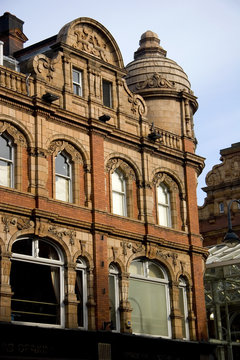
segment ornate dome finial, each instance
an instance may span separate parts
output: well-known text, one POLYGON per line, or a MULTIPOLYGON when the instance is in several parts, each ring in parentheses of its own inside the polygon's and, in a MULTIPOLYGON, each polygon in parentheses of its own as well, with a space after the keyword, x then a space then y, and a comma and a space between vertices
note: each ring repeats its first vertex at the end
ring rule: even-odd
POLYGON ((148 57, 152 55, 156 56, 165 57, 166 57, 167 52, 160 46, 160 39, 159 39, 157 34, 149 30, 144 33, 143 33, 139 42, 140 47, 138 49, 134 54, 134 58, 135 60, 148 57))

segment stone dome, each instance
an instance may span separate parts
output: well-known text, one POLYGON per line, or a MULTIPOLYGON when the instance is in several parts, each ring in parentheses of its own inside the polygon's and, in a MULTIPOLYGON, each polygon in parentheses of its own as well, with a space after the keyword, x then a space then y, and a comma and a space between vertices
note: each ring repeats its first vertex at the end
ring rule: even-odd
POLYGON ((160 91, 165 88, 174 90, 178 92, 183 90, 187 92, 191 93, 191 85, 186 74, 180 66, 174 61, 166 57, 167 53, 160 45, 160 41, 157 34, 149 30, 148 29, 141 37, 139 44, 140 46, 134 54, 134 61, 130 62, 126 67, 127 72, 126 81, 131 91, 138 93, 144 96, 144 94, 149 93, 152 88, 156 94, 156 91, 160 91))

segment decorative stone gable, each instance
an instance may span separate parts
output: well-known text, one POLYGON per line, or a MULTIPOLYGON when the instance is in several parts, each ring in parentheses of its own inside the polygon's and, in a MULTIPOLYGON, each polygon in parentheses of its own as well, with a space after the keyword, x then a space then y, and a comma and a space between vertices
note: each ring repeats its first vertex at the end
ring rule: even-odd
POLYGON ((112 36, 101 24, 94 20, 89 18, 79 18, 69 23, 62 28, 59 33, 57 40, 63 42, 77 50, 83 51, 88 54, 97 58, 109 64, 123 68, 123 62, 121 54, 118 46, 112 36))
POLYGON ((223 163, 221 164, 215 165, 211 171, 207 174, 206 178, 206 182, 207 186, 215 186, 220 184, 223 182, 232 182, 239 179, 240 177, 240 156, 236 154, 228 158, 223 158, 223 163))

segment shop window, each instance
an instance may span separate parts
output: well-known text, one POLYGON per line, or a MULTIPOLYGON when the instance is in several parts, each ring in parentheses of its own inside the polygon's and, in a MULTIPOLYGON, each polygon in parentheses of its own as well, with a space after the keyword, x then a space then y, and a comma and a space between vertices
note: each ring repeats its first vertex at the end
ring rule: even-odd
POLYGON ((126 181, 124 177, 124 174, 118 169, 113 172, 111 176, 112 176, 112 212, 115 214, 123 216, 127 216, 126 192, 126 181))
POLYGON ((170 227, 172 226, 171 217, 170 195, 168 188, 164 183, 162 183, 157 187, 157 191, 158 211, 158 219, 159 225, 163 226, 170 227))
POLYGON ((179 307, 182 317, 182 334, 184 339, 189 339, 189 331, 188 312, 187 292, 187 285, 185 280, 181 277, 179 281, 179 307))
POLYGON ((119 273, 117 268, 112 264, 111 264, 109 268, 109 298, 110 304, 111 324, 111 329, 116 331, 120 331, 120 323, 119 302, 119 273))
POLYGON ((63 200, 61 201, 71 202, 72 200, 72 168, 71 163, 69 158, 64 152, 60 152, 55 158, 55 196, 57 200, 63 200))
POLYGON ((13 243, 12 250, 12 261, 10 279, 11 288, 13 293, 11 303, 11 313, 12 321, 24 323, 45 324, 60 326, 64 325, 63 283, 64 279, 63 257, 59 249, 49 241, 36 238, 23 238, 13 243))
POLYGON ((108 81, 104 80, 102 82, 103 99, 103 105, 108 107, 110 108, 114 107, 112 105, 112 83, 108 81))
POLYGON ((166 337, 171 337, 170 307, 169 294, 169 281, 165 269, 156 263, 145 259, 140 259, 132 262, 130 266, 129 300, 132 308, 132 327, 133 333, 139 334, 143 334, 166 337))
POLYGON ((0 136, 0 185, 8 187, 14 187, 14 150, 12 140, 11 138, 4 134, 0 136))
POLYGON ((87 311, 87 276, 86 271, 87 267, 84 261, 80 258, 77 259, 76 272, 76 278, 75 291, 77 298, 78 302, 77 315, 78 323, 78 327, 87 329, 87 322, 88 318, 87 311))
POLYGON ((79 96, 83 96, 83 92, 82 79, 82 71, 80 71, 75 69, 74 68, 72 72, 73 80, 73 90, 74 94, 79 96))

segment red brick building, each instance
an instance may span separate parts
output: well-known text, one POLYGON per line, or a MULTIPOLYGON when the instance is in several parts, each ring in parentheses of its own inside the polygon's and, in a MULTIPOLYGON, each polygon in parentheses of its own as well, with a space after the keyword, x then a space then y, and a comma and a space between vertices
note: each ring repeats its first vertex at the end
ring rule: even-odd
POLYGON ((0 38, 4 42, 0 70, 0 235, 1 257, 0 323, 4 335, 1 341, 2 358, 32 357, 51 358, 112 359, 138 358, 151 359, 166 355, 170 359, 189 359, 189 349, 208 359, 209 347, 198 342, 207 339, 206 320, 203 284, 203 271, 206 255, 199 232, 196 192, 196 179, 203 167, 203 159, 195 154, 195 139, 193 129, 193 115, 198 106, 187 77, 181 67, 167 57, 156 34, 150 31, 143 34, 133 62, 124 67, 121 53, 113 37, 104 26, 89 18, 79 18, 65 25, 57 35, 23 49, 23 44, 27 39, 23 32, 23 22, 6 12, 0 19, 0 38))

